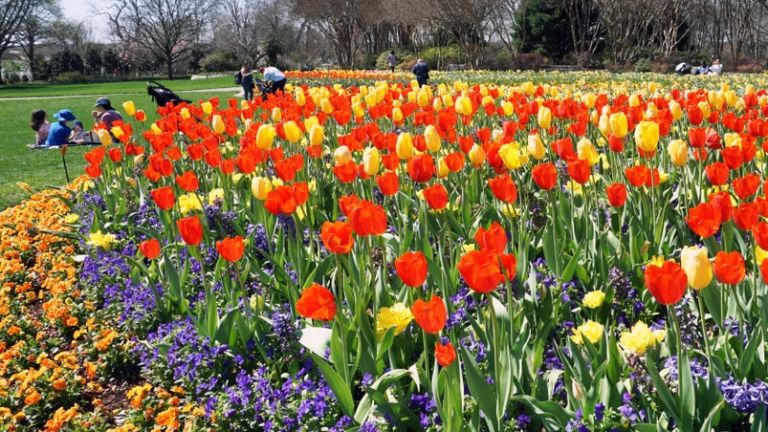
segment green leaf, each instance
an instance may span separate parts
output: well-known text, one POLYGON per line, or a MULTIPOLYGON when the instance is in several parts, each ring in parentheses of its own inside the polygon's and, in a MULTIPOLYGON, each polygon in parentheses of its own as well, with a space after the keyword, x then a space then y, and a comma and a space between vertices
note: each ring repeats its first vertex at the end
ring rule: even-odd
POLYGON ((738 370, 734 371, 738 378, 742 379, 748 376, 754 360, 756 353, 758 347, 762 346, 763 337, 760 326, 758 324, 753 330, 745 350, 740 357, 738 370))
POLYGON ((524 404, 531 408, 534 414, 540 418, 545 427, 549 430, 564 430, 572 415, 567 411, 558 403, 550 401, 542 401, 529 396, 517 396, 510 399, 524 404))
POLYGON ((675 419, 678 424, 682 424, 678 409, 678 405, 669 390, 659 373, 653 359, 649 355, 646 358, 646 367, 664 407, 667 412, 675 419))
POLYGON ((480 370, 472 355, 466 350, 460 350, 465 368, 468 386, 470 390, 470 394, 477 400, 479 408, 483 413, 487 421, 489 429, 493 432, 499 431, 499 422, 495 415, 496 411, 495 407, 496 395, 492 386, 488 384, 485 377, 480 370))
POLYGON ((714 406, 702 424, 700 432, 710 432, 713 428, 713 423, 716 424, 718 423, 720 411, 722 410, 725 405, 725 401, 722 400, 714 406))
POLYGON ((342 410, 348 417, 354 417, 354 403, 350 388, 337 372, 321 357, 311 352, 312 359, 317 365, 326 381, 334 392, 342 410))
POLYGON ((678 360, 678 372, 680 389, 678 398, 680 403, 679 410, 683 422, 679 425, 682 430, 693 430, 693 422, 695 415, 696 407, 695 390, 689 364, 688 355, 683 349, 678 360))

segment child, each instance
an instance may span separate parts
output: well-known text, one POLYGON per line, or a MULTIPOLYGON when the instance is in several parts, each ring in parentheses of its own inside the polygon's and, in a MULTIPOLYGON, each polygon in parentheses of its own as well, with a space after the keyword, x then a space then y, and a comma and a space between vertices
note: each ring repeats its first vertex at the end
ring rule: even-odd
POLYGON ((47 120, 47 114, 45 110, 39 109, 32 112, 30 124, 31 129, 36 132, 35 146, 44 146, 48 137, 50 124, 47 120))
POLYGON ((67 144, 72 131, 72 130, 67 124, 67 122, 75 120, 74 114, 69 109, 63 109, 54 114, 54 118, 58 121, 50 126, 48 137, 44 146, 61 146, 67 144))
POLYGON ((77 144, 85 144, 85 134, 83 125, 81 121, 77 120, 73 124, 72 132, 70 137, 69 142, 77 144))

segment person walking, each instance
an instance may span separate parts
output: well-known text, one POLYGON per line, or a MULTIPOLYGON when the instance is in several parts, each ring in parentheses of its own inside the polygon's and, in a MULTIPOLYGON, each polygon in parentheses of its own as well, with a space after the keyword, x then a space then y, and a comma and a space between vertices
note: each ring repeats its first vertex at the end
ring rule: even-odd
POLYGON ((397 65, 397 57, 394 50, 392 50, 389 55, 388 58, 387 63, 388 61, 388 66, 392 73, 394 73, 397 65))
POLYGON ((412 72, 415 76, 420 88, 427 84, 429 79, 429 67, 427 63, 423 59, 419 58, 416 63, 412 69, 412 72))
POLYGON ((252 100, 254 93, 254 84, 253 73, 250 62, 246 60, 243 64, 240 71, 241 77, 241 84, 243 89, 244 95, 244 100, 252 100))

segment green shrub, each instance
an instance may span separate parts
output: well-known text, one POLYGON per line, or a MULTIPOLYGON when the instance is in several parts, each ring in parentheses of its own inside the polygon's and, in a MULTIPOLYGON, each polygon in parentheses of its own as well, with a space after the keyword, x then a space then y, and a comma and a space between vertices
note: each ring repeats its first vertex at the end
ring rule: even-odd
POLYGON ((214 51, 203 58, 200 62, 201 69, 206 72, 216 72, 238 70, 242 64, 234 54, 220 51, 214 51))
POLYGON ((439 47, 431 47, 426 49, 419 54, 419 57, 426 61, 432 69, 444 69, 449 64, 456 64, 465 62, 465 57, 463 56, 459 47, 454 45, 455 46, 439 47))
POLYGON ((652 70, 653 66, 652 62, 650 59, 646 58, 641 58, 635 63, 634 67, 634 71, 637 72, 649 72, 652 70))
MULTIPOLYGON (((409 51, 402 49, 397 48, 395 52, 398 62, 397 68, 402 69, 407 68, 407 62, 413 55, 409 51)), ((375 68, 381 70, 388 69, 388 57, 391 51, 392 50, 386 50, 378 55, 375 62, 375 68)))
POLYGON ((52 78, 51 78, 50 82, 54 84, 72 84, 92 82, 93 78, 84 76, 81 72, 65 72, 59 74, 52 78))

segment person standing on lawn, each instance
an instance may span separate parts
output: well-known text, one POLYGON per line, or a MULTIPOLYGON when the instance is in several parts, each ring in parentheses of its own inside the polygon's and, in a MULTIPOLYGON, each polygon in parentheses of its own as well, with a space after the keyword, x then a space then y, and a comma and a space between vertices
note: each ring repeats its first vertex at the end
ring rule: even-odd
POLYGON ((94 104, 95 110, 91 112, 95 122, 100 125, 104 126, 107 130, 111 129, 113 122, 123 119, 121 116, 112 106, 109 99, 105 97, 97 99, 95 106, 94 104))
POLYGON ((45 145, 46 147, 55 146, 62 146, 68 144, 72 129, 67 124, 67 122, 74 121, 76 116, 68 109, 63 109, 54 114, 54 117, 57 121, 50 126, 48 136, 45 145))
POLYGON ((241 77, 241 84, 243 89, 244 95, 244 100, 249 100, 253 99, 254 91, 254 84, 253 73, 250 62, 246 60, 243 64, 240 71, 241 77))
POLYGON ((429 79, 429 67, 427 63, 423 59, 419 58, 416 63, 412 69, 412 72, 415 76, 420 88, 427 84, 429 79))
POLYGON ((396 54, 394 50, 392 50, 388 56, 388 66, 391 72, 394 73, 398 62, 396 54))
POLYGON ((275 93, 279 90, 283 91, 285 87, 287 81, 284 73, 275 67, 271 66, 260 69, 260 72, 264 75, 264 80, 271 83, 270 87, 268 92, 275 93))

